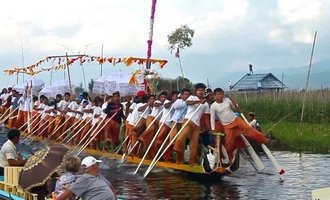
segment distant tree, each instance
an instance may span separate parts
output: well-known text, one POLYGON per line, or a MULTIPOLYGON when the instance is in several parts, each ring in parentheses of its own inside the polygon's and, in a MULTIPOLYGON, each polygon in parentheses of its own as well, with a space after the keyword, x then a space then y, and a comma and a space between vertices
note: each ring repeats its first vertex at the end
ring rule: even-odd
MULTIPOLYGON (((192 45, 192 40, 195 31, 192 29, 186 24, 187 25, 182 25, 174 31, 169 35, 168 36, 169 49, 172 54, 173 50, 176 50, 175 57, 178 58, 179 62, 179 64, 182 76, 184 79, 184 75, 180 57, 180 50, 182 50, 186 48, 187 47, 191 47, 192 45)), ((185 82, 183 82, 183 86, 185 86, 185 82)))

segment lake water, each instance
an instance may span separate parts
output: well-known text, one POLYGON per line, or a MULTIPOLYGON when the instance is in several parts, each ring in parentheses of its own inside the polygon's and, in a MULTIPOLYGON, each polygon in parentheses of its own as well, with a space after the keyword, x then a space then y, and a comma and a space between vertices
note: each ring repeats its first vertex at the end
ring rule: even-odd
MULTIPOLYGON (((228 176, 223 177, 221 180, 214 181, 197 178, 189 174, 157 168, 145 179, 142 177, 147 167, 142 167, 137 175, 132 175, 138 165, 135 165, 126 163, 121 166, 118 161, 102 158, 104 162, 101 166, 102 172, 112 183, 115 187, 120 198, 125 199, 187 199, 191 200, 198 199, 275 199, 311 199, 311 190, 323 187, 330 187, 330 155, 312 154, 302 154, 290 152, 277 151, 272 153, 281 165, 285 168, 286 173, 281 176, 276 174, 270 162, 265 155, 261 155, 261 159, 267 168, 261 173, 257 173, 250 164, 242 159, 240 169, 228 176)), ((6 142, 6 134, 0 130, 0 143, 6 142)), ((36 148, 36 145, 31 146, 36 148)))

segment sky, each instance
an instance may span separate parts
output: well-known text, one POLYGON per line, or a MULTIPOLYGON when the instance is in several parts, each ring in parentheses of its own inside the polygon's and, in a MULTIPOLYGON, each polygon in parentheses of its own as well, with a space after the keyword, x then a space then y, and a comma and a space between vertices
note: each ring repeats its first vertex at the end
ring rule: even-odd
MULTIPOLYGON (((314 62, 330 59, 330 22, 330 1, 324 0, 269 0, 265 1, 255 0, 158 0, 156 6, 153 38, 152 57, 166 59, 170 62, 162 70, 157 66, 152 66, 162 77, 175 78, 181 74, 178 61, 168 49, 167 35, 182 25, 186 24, 195 31, 192 46, 181 51, 181 59, 184 76, 194 82, 209 82, 212 87, 227 87, 229 80, 235 82, 248 72, 248 65, 252 63, 255 73, 271 72, 278 70, 283 72, 308 65, 315 31, 318 31, 314 57, 314 62)), ((103 54, 107 57, 126 57, 131 56, 146 57, 151 7, 151 1, 125 0, 63 1, 32 0, 26 1, 12 0, 2 2, 0 9, 0 70, 30 65, 50 55, 60 55, 82 53, 97 56, 101 55, 103 43, 103 54)), ((98 78, 100 74, 100 65, 87 63, 82 67, 78 65, 71 66, 72 80, 75 85, 83 81, 83 68, 86 81, 98 78)), ((126 67, 121 64, 114 66, 110 64, 103 64, 103 74, 108 74, 120 71, 130 73, 139 68, 139 66, 126 67)), ((40 73, 37 77, 42 79, 48 84, 65 76, 63 71, 56 71, 50 76, 49 72, 40 73)), ((16 84, 16 76, 9 76, 1 73, 0 87, 7 87, 16 84)), ((19 75, 19 83, 32 77, 19 75)), ((49 67, 52 63, 45 63, 43 67, 49 67)))

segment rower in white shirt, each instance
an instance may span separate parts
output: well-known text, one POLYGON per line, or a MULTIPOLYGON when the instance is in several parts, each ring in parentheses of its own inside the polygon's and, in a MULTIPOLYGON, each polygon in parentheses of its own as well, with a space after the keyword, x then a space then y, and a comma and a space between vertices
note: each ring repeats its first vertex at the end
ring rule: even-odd
POLYGON ((190 154, 189 163, 193 165, 197 164, 198 145, 198 141, 200 134, 200 121, 201 117, 204 113, 209 114, 209 106, 204 97, 206 87, 203 83, 199 83, 195 85, 195 92, 196 96, 192 95, 187 98, 186 102, 187 106, 188 104, 187 113, 184 118, 183 124, 187 124, 186 125, 179 135, 176 140, 173 148, 177 155, 176 159, 178 163, 183 163, 183 158, 185 146, 185 141, 187 137, 191 140, 189 144, 190 148, 190 154))
POLYGON ((158 100, 152 101, 152 96, 153 98, 152 94, 151 97, 149 100, 149 104, 153 105, 152 106, 152 110, 148 117, 146 119, 146 127, 149 127, 149 129, 145 130, 139 138, 139 141, 142 142, 142 143, 145 149, 149 145, 153 137, 157 131, 159 127, 158 124, 159 124, 159 120, 161 117, 162 116, 163 104, 165 101, 168 95, 167 92, 160 92, 158 100), (154 120, 155 119, 157 120, 152 124, 151 124, 154 120))

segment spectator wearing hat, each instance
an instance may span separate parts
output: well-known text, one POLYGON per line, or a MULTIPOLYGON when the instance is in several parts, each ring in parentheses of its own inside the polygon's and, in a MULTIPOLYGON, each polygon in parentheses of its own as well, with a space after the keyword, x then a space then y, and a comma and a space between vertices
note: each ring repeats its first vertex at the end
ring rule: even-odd
POLYGON ((74 196, 81 197, 82 200, 113 200, 117 199, 115 193, 114 189, 110 182, 103 177, 100 173, 99 163, 103 161, 98 160, 91 156, 88 156, 83 159, 81 163, 81 167, 83 168, 84 174, 78 177, 75 183, 70 186, 67 191, 66 191, 56 198, 56 200, 65 200, 74 196))
POLYGON ((255 118, 255 114, 253 112, 249 112, 248 115, 248 119, 250 126, 251 126, 260 132, 261 132, 261 127, 259 123, 255 118))

